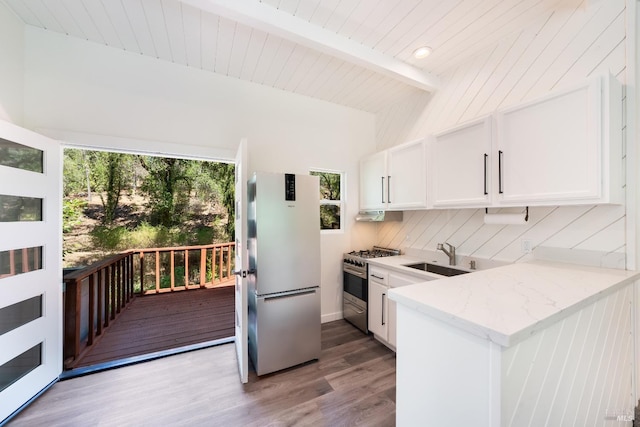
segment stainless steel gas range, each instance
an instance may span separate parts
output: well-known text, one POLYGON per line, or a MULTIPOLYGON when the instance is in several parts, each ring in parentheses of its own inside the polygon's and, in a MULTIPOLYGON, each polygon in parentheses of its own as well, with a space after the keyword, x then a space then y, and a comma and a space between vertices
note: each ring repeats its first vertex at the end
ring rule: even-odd
POLYGON ((385 248, 374 246, 372 250, 354 251, 343 255, 343 318, 348 321, 361 330, 366 333, 368 332, 367 320, 368 292, 368 260, 372 258, 400 255, 400 250, 385 248))

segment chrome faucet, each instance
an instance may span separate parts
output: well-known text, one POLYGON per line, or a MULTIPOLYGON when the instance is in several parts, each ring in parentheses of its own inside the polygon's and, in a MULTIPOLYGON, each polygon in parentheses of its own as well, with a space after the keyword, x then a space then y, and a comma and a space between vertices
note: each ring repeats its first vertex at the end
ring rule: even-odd
POLYGON ((449 265, 454 266, 456 265, 455 254, 455 247, 446 242, 444 244, 448 246, 449 250, 448 250, 444 247, 442 243, 438 243, 437 246, 437 250, 442 250, 449 258, 449 265))

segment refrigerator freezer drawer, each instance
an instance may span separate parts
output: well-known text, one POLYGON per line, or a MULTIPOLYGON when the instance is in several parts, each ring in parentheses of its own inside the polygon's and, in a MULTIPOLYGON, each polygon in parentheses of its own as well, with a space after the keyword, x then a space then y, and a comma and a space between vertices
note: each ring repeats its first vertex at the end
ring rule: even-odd
POLYGON ((263 375, 319 358, 321 349, 321 335, 320 291, 317 287, 309 290, 271 296, 255 296, 254 315, 251 320, 256 323, 251 325, 249 338, 251 358, 258 375, 263 375))

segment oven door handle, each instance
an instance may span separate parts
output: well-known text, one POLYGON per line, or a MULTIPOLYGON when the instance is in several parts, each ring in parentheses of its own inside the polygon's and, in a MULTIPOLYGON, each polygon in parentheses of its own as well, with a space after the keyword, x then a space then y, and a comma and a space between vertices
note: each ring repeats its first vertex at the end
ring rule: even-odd
POLYGON ((365 313, 365 311, 363 310, 359 310, 359 307, 353 303, 349 301, 345 300, 344 304, 352 306, 356 314, 360 315, 365 313))
POLYGON ((353 270, 345 266, 343 266, 343 271, 350 274, 354 275, 363 279, 366 279, 366 273, 353 270))

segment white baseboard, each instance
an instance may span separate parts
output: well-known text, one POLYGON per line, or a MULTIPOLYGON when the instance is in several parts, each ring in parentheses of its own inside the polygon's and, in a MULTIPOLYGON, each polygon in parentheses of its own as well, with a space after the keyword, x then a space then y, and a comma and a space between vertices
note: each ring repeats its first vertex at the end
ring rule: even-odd
POLYGON ((321 317, 321 323, 325 323, 337 320, 343 319, 343 314, 340 310, 340 312, 336 312, 327 314, 323 314, 321 317))

